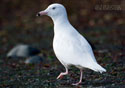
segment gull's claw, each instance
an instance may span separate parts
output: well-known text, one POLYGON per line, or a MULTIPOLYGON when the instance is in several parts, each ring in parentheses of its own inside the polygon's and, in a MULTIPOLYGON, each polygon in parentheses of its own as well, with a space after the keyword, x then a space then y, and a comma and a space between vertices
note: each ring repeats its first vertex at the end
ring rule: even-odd
POLYGON ((80 82, 76 83, 71 84, 77 86, 82 83, 80 82))
POLYGON ((63 78, 63 74, 61 72, 60 75, 56 78, 58 79, 62 79, 63 78))
POLYGON ((65 66, 66 72, 59 73, 61 74, 56 78, 59 79, 59 78, 62 79, 63 77, 63 76, 68 74, 68 70, 65 66))

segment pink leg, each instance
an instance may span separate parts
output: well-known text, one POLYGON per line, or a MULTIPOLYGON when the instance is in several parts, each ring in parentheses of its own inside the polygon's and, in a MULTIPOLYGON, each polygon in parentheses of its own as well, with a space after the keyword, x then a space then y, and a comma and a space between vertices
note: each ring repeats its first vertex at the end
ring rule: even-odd
POLYGON ((60 77, 60 80, 63 76, 68 74, 68 68, 65 67, 66 71, 67 72, 64 72, 60 73, 60 75, 56 78, 59 79, 60 77))
POLYGON ((83 73, 82 75, 82 69, 80 69, 80 79, 78 83, 73 84, 71 85, 76 85, 76 86, 80 84, 82 81, 82 77, 83 73))

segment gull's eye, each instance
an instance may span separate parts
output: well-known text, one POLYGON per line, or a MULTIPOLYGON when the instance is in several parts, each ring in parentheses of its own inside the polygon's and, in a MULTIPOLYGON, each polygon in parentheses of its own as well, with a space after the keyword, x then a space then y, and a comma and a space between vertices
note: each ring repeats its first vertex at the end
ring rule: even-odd
POLYGON ((51 8, 54 10, 57 8, 55 7, 51 8))

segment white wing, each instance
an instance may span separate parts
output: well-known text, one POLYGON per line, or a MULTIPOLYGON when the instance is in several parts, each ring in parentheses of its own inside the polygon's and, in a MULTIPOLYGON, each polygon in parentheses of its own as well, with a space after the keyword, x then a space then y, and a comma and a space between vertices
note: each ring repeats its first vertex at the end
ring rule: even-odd
POLYGON ((90 62, 96 62, 96 60, 93 54, 92 48, 91 47, 87 41, 83 36, 78 33, 77 34, 76 33, 74 37, 74 35, 70 35, 70 41, 69 39, 70 46, 69 50, 70 49, 74 52, 73 56, 77 58, 74 60, 79 60, 79 65, 86 66, 90 64, 92 63, 90 62))

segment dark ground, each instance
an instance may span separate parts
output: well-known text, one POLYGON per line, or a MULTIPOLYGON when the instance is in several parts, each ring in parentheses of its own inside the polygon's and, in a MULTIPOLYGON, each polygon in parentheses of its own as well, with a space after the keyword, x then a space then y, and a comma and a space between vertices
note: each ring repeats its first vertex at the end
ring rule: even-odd
MULTIPOLYGON (((35 17, 36 13, 44 9, 51 3, 55 2, 54 0, 50 1, 51 0, 46 0, 45 2, 37 0, 36 1, 30 0, 32 1, 26 0, 28 1, 15 0, 11 1, 7 0, 2 0, 0 4, 1 8, 0 7, 1 14, 0 19, 0 88, 75 88, 77 87, 71 85, 71 83, 78 82, 80 74, 79 70, 73 67, 70 70, 69 75, 65 76, 62 80, 56 80, 56 78, 60 72, 65 71, 64 68, 56 58, 53 52, 52 46, 53 32, 53 26, 52 22, 49 18, 44 16, 42 17, 35 17), (32 45, 40 49, 44 56, 45 61, 39 65, 28 65, 24 64, 24 59, 18 60, 10 59, 6 58, 6 55, 9 50, 17 44, 27 44, 32 45)), ((84 1, 80 0, 79 3, 75 1, 59 1, 67 7, 68 12, 70 21, 78 30, 85 37, 89 40, 94 48, 94 52, 98 62, 108 71, 102 74, 91 71, 92 70, 85 69, 83 75, 83 80, 82 84, 76 88, 83 88, 83 87, 88 88, 125 88, 125 42, 124 13, 122 9, 117 11, 109 11, 105 10, 101 11, 93 10, 94 6, 98 4, 98 0, 94 1, 90 0, 90 2, 86 0, 84 1), (72 10, 68 9, 72 7, 72 10), (76 10, 79 9, 79 13, 78 10, 76 10)), ((117 4, 121 6, 123 4, 122 0, 118 1, 106 0, 109 4, 117 4)))

